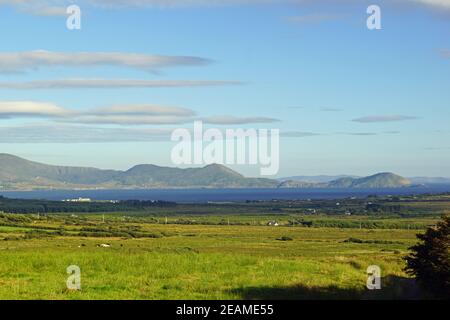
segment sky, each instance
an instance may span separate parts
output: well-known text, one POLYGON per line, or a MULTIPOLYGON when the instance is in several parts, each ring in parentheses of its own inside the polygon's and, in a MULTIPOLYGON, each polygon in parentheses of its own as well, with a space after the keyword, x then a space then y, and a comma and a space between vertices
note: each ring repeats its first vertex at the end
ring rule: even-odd
MULTIPOLYGON (((202 120, 207 128, 280 129, 280 167, 277 177, 296 175, 339 174, 366 175, 389 171, 405 176, 450 176, 450 0, 343 1, 259 0, 174 0, 88 1, 40 0, 34 1, 0 0, 0 153, 9 153, 32 160, 52 164, 124 169, 143 162, 172 167, 170 133, 177 128, 192 128, 194 120, 202 120), (378 4, 381 10, 381 30, 369 30, 366 25, 368 4, 378 4), (81 10, 81 30, 68 30, 66 6, 77 4, 81 10)), ((259 166, 233 165, 233 169, 250 176, 259 175, 259 166)))

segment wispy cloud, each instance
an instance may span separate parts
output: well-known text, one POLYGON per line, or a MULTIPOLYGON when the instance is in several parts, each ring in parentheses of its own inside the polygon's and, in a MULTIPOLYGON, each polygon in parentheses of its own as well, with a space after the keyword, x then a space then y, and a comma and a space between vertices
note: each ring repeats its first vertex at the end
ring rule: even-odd
POLYGON ((0 118, 27 117, 65 117, 73 114, 68 110, 51 103, 40 102, 30 101, 0 101, 0 118))
POLYGON ((198 117, 195 111, 188 108, 173 106, 167 106, 148 104, 127 104, 113 105, 100 108, 93 108, 86 110, 74 110, 61 107, 51 103, 36 102, 30 101, 8 101, 4 102, 0 102, 0 118, 31 117, 49 118, 59 122, 83 124, 139 125, 157 125, 182 124, 199 120, 209 124, 228 125, 266 123, 271 123, 279 121, 278 119, 266 117, 240 117, 228 115, 224 115, 205 117, 198 117))
POLYGON ((319 109, 324 112, 339 112, 344 110, 337 108, 326 107, 319 109))
POLYGON ((445 58, 450 58, 450 49, 444 49, 440 50, 441 55, 445 58))
POLYGON ((97 115, 101 116, 106 114, 123 115, 132 115, 143 116, 147 115, 158 116, 162 115, 177 116, 192 116, 196 114, 193 110, 181 107, 167 106, 154 105, 146 104, 131 104, 129 105, 113 105, 108 107, 100 108, 90 112, 90 114, 97 115))
POLYGON ((193 110, 185 108, 149 105, 121 105, 117 106, 113 106, 86 112, 67 121, 72 122, 90 124, 115 124, 126 125, 165 124, 181 124, 200 120, 207 124, 226 125, 265 123, 270 123, 279 121, 278 119, 263 117, 239 117, 227 115, 214 116, 199 118, 193 110))
POLYGON ((156 125, 179 124, 183 124, 188 122, 193 121, 193 119, 182 117, 173 116, 157 115, 152 116, 150 115, 140 116, 142 115, 118 115, 110 114, 96 115, 92 115, 86 114, 71 118, 60 119, 61 122, 67 122, 83 124, 103 124, 126 125, 156 125))
POLYGON ((225 81, 203 80, 150 80, 128 79, 62 79, 60 80, 47 80, 24 82, 0 82, 0 89, 30 90, 31 89, 75 89, 79 88, 88 89, 109 89, 132 88, 162 88, 191 87, 219 86, 232 85, 240 85, 244 83, 237 81, 225 81))
POLYGON ((165 129, 145 128, 141 129, 129 128, 104 128, 74 125, 51 125, 46 124, 42 125, 3 126, 0 126, 0 143, 91 143, 122 142, 170 141, 170 135, 173 129, 165 129))
POLYGON ((145 125, 178 124, 185 123, 189 121, 193 121, 192 118, 195 114, 194 110, 180 107, 164 106, 144 104, 130 104, 128 105, 115 105, 83 112, 73 117, 62 119, 62 121, 75 123, 92 124, 105 124, 128 125, 145 125))
MULTIPOLYGON (((307 0, 111 0, 107 1, 101 0, 78 0, 76 3, 82 7, 91 6, 106 9, 129 8, 176 8, 204 7, 225 6, 252 5, 289 4, 295 4, 299 5, 311 3, 307 0)), ((19 11, 30 14, 45 16, 59 16, 64 15, 64 9, 69 5, 74 3, 70 0, 35 0, 31 1, 23 0, 0 0, 0 5, 7 5, 17 9, 19 11)), ((396 4, 410 5, 415 4, 427 7, 446 10, 450 9, 450 0, 397 0, 396 4)), ((303 18, 299 17, 300 22, 320 22, 332 18, 325 14, 315 14, 317 15, 304 16, 303 18)), ((315 0, 314 3, 321 4, 334 4, 335 0, 315 0)), ((380 0, 380 4, 387 5, 394 1, 380 0)), ((361 0, 349 0, 342 5, 354 3, 361 0)))
POLYGON ((67 8, 63 6, 50 6, 33 5, 29 6, 21 6, 23 7, 18 9, 26 13, 39 16, 52 17, 56 17, 67 16, 67 8))
POLYGON ((367 116, 354 119, 352 121, 356 122, 365 123, 369 123, 388 122, 395 122, 399 121, 414 120, 419 118, 413 116, 399 115, 374 115, 372 116, 367 116))
POLYGON ((46 17, 55 16, 62 16, 66 15, 66 10, 67 6, 72 3, 68 0, 35 0, 31 1, 23 0, 0 0, 0 5, 5 5, 10 6, 16 9, 21 12, 28 14, 40 16, 48 16, 46 17))
POLYGON ((111 0, 107 1, 101 0, 84 0, 93 5, 108 8, 140 7, 157 8, 175 8, 198 7, 228 6, 239 5, 269 4, 276 3, 276 1, 287 3, 291 2, 301 2, 304 0, 232 0, 111 0))
MULTIPOLYGON (((116 128, 63 124, 65 125, 32 124, 30 125, 6 126, 0 126, 0 143, 97 143, 120 142, 169 142, 171 134, 174 128, 116 128)), ((318 136, 321 134, 311 132, 289 131, 282 131, 279 136, 287 138, 300 138, 318 136)), ((225 131, 221 131, 225 139, 226 136, 225 131)), ((194 133, 188 129, 192 134, 194 133)))
POLYGON ((226 125, 250 124, 263 123, 271 123, 281 121, 279 120, 274 118, 264 117, 238 117, 232 116, 222 115, 220 116, 214 116, 201 118, 202 121, 209 124, 226 125))
POLYGON ((423 149, 431 151, 435 151, 450 150, 450 147, 426 147, 423 149))
POLYGON ((282 131, 280 134, 281 137, 294 138, 299 138, 317 136, 322 134, 319 133, 310 132, 294 131, 282 131))
POLYGON ((0 102, 0 118, 35 117, 51 119, 60 122, 84 124, 105 124, 128 125, 167 124, 179 124, 194 120, 191 118, 197 114, 191 109, 180 107, 154 105, 148 104, 134 104, 114 105, 106 107, 79 111, 65 108, 51 103, 47 103, 30 101, 7 101, 5 102, 0 102))
POLYGON ((420 4, 437 8, 446 9, 450 9, 450 0, 404 0, 404 2, 408 2, 408 1, 420 4))
POLYGON ((376 136, 377 134, 378 133, 368 132, 338 132, 337 134, 343 135, 358 136, 376 136))
POLYGON ((180 66, 199 66, 207 64, 212 60, 198 57, 152 55, 133 53, 111 52, 53 52, 41 50, 36 51, 5 53, 0 53, 0 73, 14 73, 25 72, 38 69, 44 67, 82 67, 105 66, 115 66, 126 67, 146 71, 156 71, 161 68, 180 66))

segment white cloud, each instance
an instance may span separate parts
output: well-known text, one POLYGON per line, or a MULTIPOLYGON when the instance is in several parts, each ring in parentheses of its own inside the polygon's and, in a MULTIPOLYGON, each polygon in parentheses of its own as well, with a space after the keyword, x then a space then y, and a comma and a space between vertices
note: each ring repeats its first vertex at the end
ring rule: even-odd
MULTIPOLYGON (((450 9, 450 0, 411 0, 414 2, 430 6, 438 8, 446 9, 450 9)), ((404 0, 407 1, 409 0, 404 0)))
POLYGON ((5 53, 0 53, 0 73, 9 73, 24 72, 37 69, 44 67, 80 67, 103 66, 115 66, 126 67, 146 71, 154 71, 164 67, 204 65, 212 61, 198 57, 152 55, 133 53, 109 52, 53 52, 41 50, 36 51, 5 53))
POLYGON ((234 85, 239 85, 243 82, 235 81, 225 81, 203 80, 150 80, 128 79, 62 79, 60 80, 45 80, 25 82, 0 82, 0 89, 30 90, 31 89, 68 89, 77 88, 108 89, 131 88, 157 88, 164 87, 168 88, 175 87, 196 87, 211 86, 234 85))
POLYGON ((0 103, 0 118, 25 117, 62 117, 70 115, 71 113, 70 111, 51 103, 38 102, 30 101, 4 101, 0 103))
POLYGON ((47 103, 27 101, 8 101, 4 102, 0 102, 0 118, 27 117, 53 118, 59 122, 85 124, 137 125, 155 125, 182 124, 199 120, 206 122, 204 123, 224 125, 264 123, 270 123, 278 121, 278 119, 263 117, 238 117, 225 115, 223 116, 214 116, 202 118, 198 118, 195 111, 187 108, 172 106, 166 106, 147 104, 125 104, 115 105, 99 108, 77 111, 64 108, 51 103, 47 103))
MULTIPOLYGON (((111 0, 107 1, 101 0, 78 0, 77 4, 83 8, 91 6, 107 9, 114 8, 127 8, 131 7, 146 8, 175 8, 198 7, 227 6, 247 5, 290 4, 296 4, 298 5, 310 3, 327 4, 335 4, 335 0, 234 0, 111 0)), ((30 14, 46 16, 59 16, 64 15, 64 9, 69 5, 74 3, 70 0, 35 0, 31 1, 23 0, 0 0, 0 5, 8 5, 13 7, 20 11, 30 14)), ((387 5, 391 3, 397 3, 406 5, 417 4, 438 9, 450 9, 450 0, 399 0, 395 1, 389 0, 380 0, 380 5, 387 5)), ((349 0, 343 1, 343 5, 350 3, 354 3, 361 2, 368 3, 368 1, 362 0, 349 0)), ((312 19, 317 21, 319 17, 312 19)))
POLYGON ((54 118, 56 121, 89 124, 119 124, 123 125, 138 124, 175 124, 184 123, 190 121, 195 114, 193 110, 181 107, 163 106, 144 104, 114 105, 102 108, 93 109, 85 111, 75 111, 61 107, 51 103, 28 101, 5 101, 0 103, 0 118, 34 117, 47 118, 54 118))

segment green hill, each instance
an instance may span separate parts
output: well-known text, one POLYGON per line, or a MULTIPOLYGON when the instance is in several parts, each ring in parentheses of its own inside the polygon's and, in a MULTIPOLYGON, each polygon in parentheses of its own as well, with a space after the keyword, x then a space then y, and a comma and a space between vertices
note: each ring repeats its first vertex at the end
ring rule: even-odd
POLYGON ((223 188, 256 187, 275 187, 279 184, 276 180, 257 178, 247 178, 236 172, 222 165, 214 164, 208 165, 202 168, 192 168, 184 169, 158 166, 154 165, 138 165, 126 171, 104 170, 93 168, 61 166, 53 166, 30 161, 8 154, 0 154, 0 186, 4 189, 38 189, 61 188, 139 188, 204 187, 223 188))
POLYGON ((222 165, 213 164, 200 168, 190 168, 184 169, 169 167, 164 167, 148 164, 137 165, 125 171, 113 170, 104 170, 95 168, 48 165, 23 159, 9 154, 0 154, 0 190, 50 189, 89 188, 277 188, 324 188, 328 187, 339 188, 378 188, 401 187, 412 185, 409 180, 391 173, 380 173, 372 176, 360 178, 346 177, 323 183, 304 182, 291 180, 280 182, 274 179, 260 178, 248 178, 222 165))
POLYGON ((392 173, 379 173, 374 175, 366 177, 358 178, 343 178, 332 181, 328 184, 329 187, 340 188, 392 188, 410 186, 412 181, 392 173))

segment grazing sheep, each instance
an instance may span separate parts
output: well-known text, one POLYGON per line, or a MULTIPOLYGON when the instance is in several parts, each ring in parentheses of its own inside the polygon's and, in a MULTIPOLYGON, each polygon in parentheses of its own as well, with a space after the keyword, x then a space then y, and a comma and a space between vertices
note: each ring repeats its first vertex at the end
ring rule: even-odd
POLYGON ((109 244, 98 244, 97 247, 103 247, 104 248, 111 247, 111 245, 109 244))

